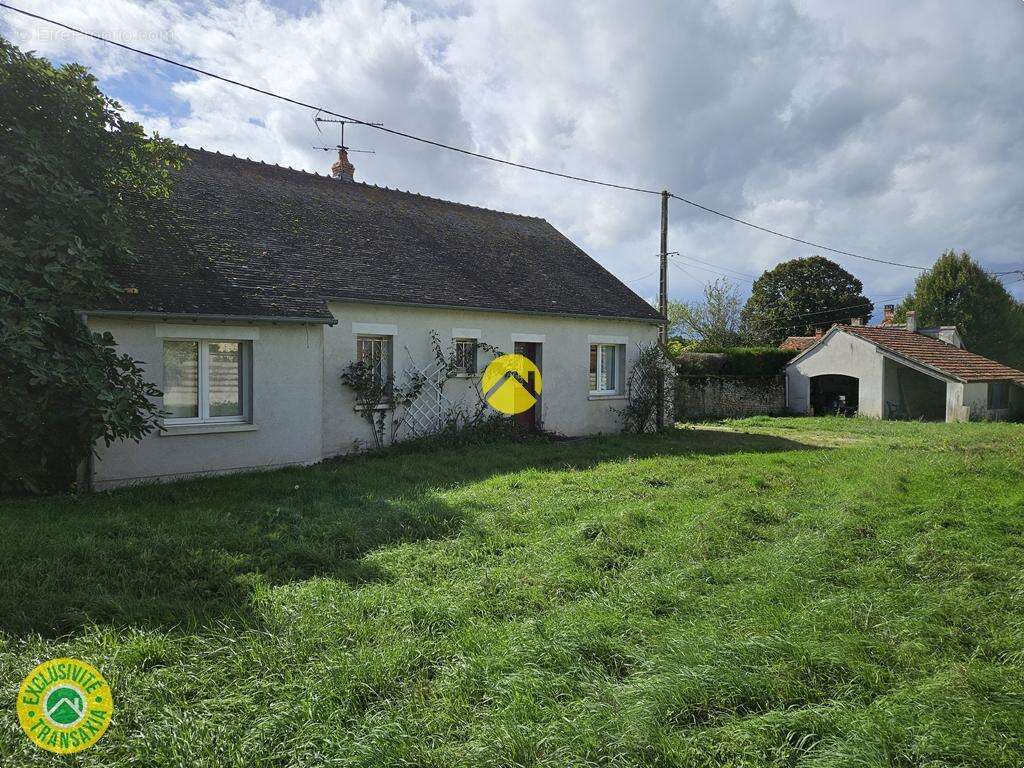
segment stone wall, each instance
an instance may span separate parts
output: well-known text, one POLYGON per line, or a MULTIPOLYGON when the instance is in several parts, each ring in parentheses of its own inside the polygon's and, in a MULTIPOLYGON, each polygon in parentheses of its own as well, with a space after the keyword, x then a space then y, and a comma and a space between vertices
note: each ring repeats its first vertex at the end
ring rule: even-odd
POLYGON ((786 411, 784 376, 706 376, 678 376, 676 383, 675 413, 677 420, 698 420, 724 418, 739 418, 757 415, 781 415, 786 411))

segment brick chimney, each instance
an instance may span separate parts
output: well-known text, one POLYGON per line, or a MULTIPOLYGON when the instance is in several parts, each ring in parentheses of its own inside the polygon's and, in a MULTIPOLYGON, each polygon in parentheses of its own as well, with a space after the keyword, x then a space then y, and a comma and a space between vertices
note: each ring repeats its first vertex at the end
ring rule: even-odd
POLYGON ((906 327, 908 331, 913 332, 917 332, 918 325, 917 324, 917 312, 912 310, 907 312, 906 319, 906 327))
POLYGON ((814 332, 814 338, 819 339, 823 337, 826 331, 821 327, 815 327, 814 332))
POLYGON ((883 325, 892 325, 895 317, 895 305, 891 304, 884 305, 883 316, 883 325))
POLYGON ((339 147, 338 160, 331 166, 332 176, 336 179, 347 182, 354 182, 354 167, 348 158, 346 147, 339 147))

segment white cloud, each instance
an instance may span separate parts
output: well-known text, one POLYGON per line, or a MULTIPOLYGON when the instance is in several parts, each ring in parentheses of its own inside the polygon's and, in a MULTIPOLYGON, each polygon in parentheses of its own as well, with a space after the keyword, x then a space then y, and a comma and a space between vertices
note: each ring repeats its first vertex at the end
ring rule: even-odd
MULTIPOLYGON (((289 12, 261 0, 234 0, 221 5, 117 0, 73 6, 57 0, 24 1, 28 9, 276 91, 424 136, 556 170, 679 193, 773 228, 875 257, 928 265, 945 247, 967 248, 992 269, 1021 265, 1024 236, 1024 84, 1012 74, 1024 70, 1024 7, 1009 3, 978 9, 938 2, 823 4, 807 0, 616 3, 505 0, 501 2, 326 0, 289 12)), ((497 166, 356 127, 346 135, 349 145, 377 149, 377 155, 355 155, 358 176, 368 181, 545 217, 626 280, 655 271, 659 199, 572 183, 497 166)), ((5 29, 17 42, 63 60, 77 59, 96 69, 104 87, 149 127, 186 143, 326 173, 332 158, 312 146, 337 142, 333 134, 318 135, 307 111, 205 79, 175 73, 134 55, 62 34, 4 12, 5 29)), ((721 266, 755 274, 778 261, 815 252, 673 203, 671 247, 721 266)), ((908 290, 916 273, 839 257, 880 298, 908 290)), ((673 271, 673 293, 686 297, 700 288, 692 277, 673 271)), ((643 296, 656 292, 656 274, 632 284, 643 296)), ((695 278, 714 279, 709 271, 686 268, 695 278)))

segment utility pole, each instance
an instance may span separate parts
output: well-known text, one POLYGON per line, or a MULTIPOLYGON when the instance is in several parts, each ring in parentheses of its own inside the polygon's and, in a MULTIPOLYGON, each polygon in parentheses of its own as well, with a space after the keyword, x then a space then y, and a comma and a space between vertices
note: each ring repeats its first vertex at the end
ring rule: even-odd
POLYGON ((663 318, 663 322, 660 331, 660 340, 662 344, 666 344, 668 340, 668 324, 667 320, 668 310, 668 216, 669 192, 665 189, 661 194, 661 216, 660 259, 659 311, 663 318))
MULTIPOLYGON (((659 295, 659 312, 662 316, 662 323, 660 327, 659 340, 662 347, 667 344, 668 338, 668 216, 669 193, 666 189, 661 194, 660 278, 659 295)), ((658 430, 664 429, 665 405, 665 378, 659 365, 659 372, 657 378, 657 403, 656 426, 658 430)))

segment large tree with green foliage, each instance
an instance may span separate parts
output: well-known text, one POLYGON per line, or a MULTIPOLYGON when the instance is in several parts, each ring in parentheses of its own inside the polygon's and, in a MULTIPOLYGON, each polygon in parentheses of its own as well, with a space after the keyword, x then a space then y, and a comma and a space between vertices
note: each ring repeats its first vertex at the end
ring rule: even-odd
POLYGON ((746 335, 755 342, 776 345, 789 335, 811 335, 816 327, 826 327, 838 322, 847 322, 853 318, 867 319, 872 315, 873 305, 864 294, 861 281, 834 262, 819 255, 785 262, 766 272, 754 283, 751 295, 742 312, 743 328, 746 335))
POLYGON ((740 333, 742 301, 735 285, 724 277, 706 285, 701 300, 692 302, 670 301, 668 308, 669 330, 671 334, 696 342, 702 347, 725 348, 739 345, 743 341, 740 333))
POLYGON ((917 310, 919 325, 957 325, 967 349, 1018 368, 1024 368, 1024 306, 1013 298, 999 280, 982 269, 966 251, 959 253, 951 250, 944 253, 930 270, 917 279, 913 293, 906 298, 897 309, 897 320, 904 321, 908 310, 917 310))
POLYGON ((62 490, 72 483, 76 467, 98 440, 137 439, 153 429, 158 413, 151 399, 159 394, 130 357, 116 353, 111 335, 90 333, 76 312, 113 301, 120 291, 113 275, 132 261, 132 241, 152 226, 154 204, 169 194, 170 170, 180 163, 180 150, 165 140, 147 136, 142 127, 121 117, 119 105, 99 92, 93 77, 78 64, 57 67, 0 39, 0 406, 0 493, 62 490))

